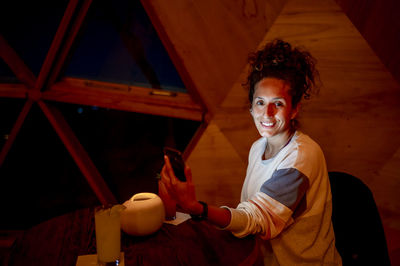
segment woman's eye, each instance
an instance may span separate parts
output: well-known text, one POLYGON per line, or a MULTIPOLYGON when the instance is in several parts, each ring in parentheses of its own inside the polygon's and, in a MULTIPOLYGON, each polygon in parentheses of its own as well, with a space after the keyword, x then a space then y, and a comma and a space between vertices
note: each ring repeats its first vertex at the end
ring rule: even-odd
POLYGON ((278 107, 282 107, 283 105, 283 103, 281 102, 275 102, 275 105, 278 107))
POLYGON ((260 100, 258 101, 256 101, 256 105, 264 105, 264 102, 260 100))

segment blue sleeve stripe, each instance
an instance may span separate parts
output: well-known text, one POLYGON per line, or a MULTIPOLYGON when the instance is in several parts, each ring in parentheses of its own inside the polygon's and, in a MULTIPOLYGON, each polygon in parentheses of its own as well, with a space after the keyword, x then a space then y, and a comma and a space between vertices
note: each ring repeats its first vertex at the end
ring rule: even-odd
POLYGON ((272 198, 283 204, 287 207, 294 211, 302 199, 305 193, 309 186, 309 181, 307 177, 301 172, 294 168, 290 168, 286 169, 282 169, 276 170, 270 179, 265 182, 262 186, 260 190, 272 198))

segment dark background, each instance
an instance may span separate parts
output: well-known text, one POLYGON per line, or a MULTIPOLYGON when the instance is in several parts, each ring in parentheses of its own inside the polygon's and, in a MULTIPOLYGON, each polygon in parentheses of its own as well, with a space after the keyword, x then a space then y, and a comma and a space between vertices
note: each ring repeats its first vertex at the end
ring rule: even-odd
MULTIPOLYGON (((157 192, 157 181, 156 176, 163 164, 162 148, 166 145, 184 150, 199 126, 199 122, 99 108, 95 106, 84 106, 53 102, 47 102, 59 109, 85 149, 118 201, 122 203, 138 192, 157 192)), ((3 213, 0 224, 0 229, 24 229, 52 217, 80 208, 99 205, 100 203, 54 130, 38 106, 34 104, 27 117, 0 170, 1 189, 0 194, 0 206, 3 213)), ((186 90, 180 78, 139 1, 93 1, 83 26, 74 44, 60 78, 65 77, 72 77, 185 92, 186 90)), ((1 7, 1 34, 37 77, 67 5, 69 1, 7 1, 1 7)), ((25 102, 21 99, 0 98, 0 148, 3 146, 25 102)), ((2 59, 0 65, 0 83, 15 83, 19 82, 2 59)))

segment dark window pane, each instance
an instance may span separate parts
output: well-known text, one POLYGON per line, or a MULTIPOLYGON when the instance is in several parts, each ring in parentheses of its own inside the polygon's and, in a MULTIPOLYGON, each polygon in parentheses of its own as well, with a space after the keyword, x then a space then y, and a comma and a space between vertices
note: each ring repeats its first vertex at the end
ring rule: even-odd
POLYGON ((184 86, 144 9, 138 0, 119 0, 117 1, 94 1, 91 6, 82 30, 77 39, 73 53, 65 74, 67 76, 140 86, 185 92, 184 86))
POLYGON ((7 64, 2 60, 0 60, 0 83, 20 83, 20 82, 16 77, 7 64))
POLYGON ((8 43, 16 52, 35 75, 39 74, 40 70, 55 34, 63 16, 68 3, 68 0, 46 1, 40 0, 38 1, 14 0, 12 1, 2 1, 0 12, 0 17, 1 33, 8 43))

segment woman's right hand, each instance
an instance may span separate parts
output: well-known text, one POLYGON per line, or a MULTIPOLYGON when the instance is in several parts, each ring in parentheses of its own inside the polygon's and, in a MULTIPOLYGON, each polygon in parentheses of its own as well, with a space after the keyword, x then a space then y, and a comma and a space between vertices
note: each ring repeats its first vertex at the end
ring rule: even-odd
POLYGON ((200 207, 200 213, 202 208, 199 204, 196 198, 194 185, 192 181, 192 174, 189 166, 185 165, 185 170, 184 170, 186 178, 185 182, 178 180, 174 173, 168 157, 164 156, 165 163, 162 169, 161 174, 161 186, 165 186, 165 187, 172 199, 176 201, 178 209, 186 213, 198 213, 200 207))
MULTIPOLYGON (((168 192, 172 199, 176 201, 177 205, 179 211, 184 212, 190 214, 200 215, 203 211, 203 206, 197 201, 195 193, 195 189, 194 185, 192 181, 192 174, 190 168, 185 164, 185 170, 186 182, 179 181, 174 174, 172 167, 169 160, 167 156, 164 156, 165 164, 162 169, 161 174, 161 186, 165 186, 165 188, 168 192)), ((208 221, 219 227, 224 228, 229 224, 231 219, 231 215, 230 211, 225 208, 220 208, 212 205, 208 205, 208 221)))

